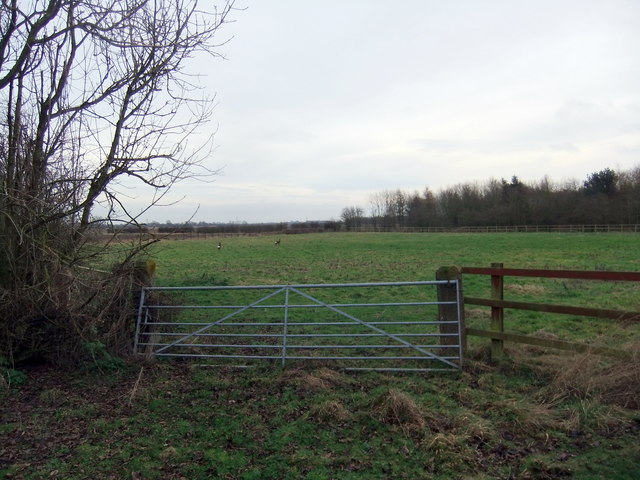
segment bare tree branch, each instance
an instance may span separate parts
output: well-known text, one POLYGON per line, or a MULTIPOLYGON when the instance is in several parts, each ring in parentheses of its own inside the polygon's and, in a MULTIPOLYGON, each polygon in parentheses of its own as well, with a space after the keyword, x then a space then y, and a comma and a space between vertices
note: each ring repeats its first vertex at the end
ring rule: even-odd
POLYGON ((219 32, 233 8, 233 0, 224 3, 219 10, 197 0, 34 0, 28 2, 0 1, 0 245, 0 297, 15 297, 17 310, 0 311, 0 328, 13 331, 3 318, 12 318, 15 311, 63 311, 74 317, 85 313, 67 311, 74 303, 68 298, 74 287, 72 272, 64 270, 78 266, 86 255, 85 235, 95 223, 94 208, 98 203, 106 206, 106 219, 113 224, 139 225, 140 214, 163 200, 168 190, 182 179, 216 174, 203 165, 212 149, 205 143, 191 149, 191 140, 211 119, 214 97, 205 97, 194 76, 185 71, 186 62, 198 54, 220 56, 218 48, 228 40, 218 41, 219 32), (131 211, 118 185, 135 182, 153 193, 149 205, 140 212, 131 211), (17 307, 28 299, 33 308, 17 307), (55 289, 56 285, 65 285, 64 291, 55 289))

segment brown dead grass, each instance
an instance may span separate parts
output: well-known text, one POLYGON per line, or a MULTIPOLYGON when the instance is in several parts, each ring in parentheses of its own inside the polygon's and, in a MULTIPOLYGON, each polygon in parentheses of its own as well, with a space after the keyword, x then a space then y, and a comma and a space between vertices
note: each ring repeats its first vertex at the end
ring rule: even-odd
POLYGON ((312 371, 307 371, 300 369, 294 369, 283 374, 283 381, 287 383, 293 383, 300 391, 309 392, 322 392, 331 391, 335 388, 345 384, 344 377, 338 372, 329 368, 322 367, 312 371))
POLYGON ((604 408, 598 400, 580 400, 576 407, 567 412, 565 416, 560 423, 559 430, 569 433, 574 433, 583 430, 585 426, 596 430, 601 434, 608 436, 617 432, 621 432, 630 427, 629 421, 625 417, 625 409, 614 405, 610 405, 604 408))
POLYGON ((462 436, 467 440, 474 443, 485 443, 495 440, 497 436, 495 426, 490 420, 477 415, 470 415, 470 411, 469 413, 461 415, 455 419, 455 425, 454 432, 462 436))
POLYGON ((421 410, 414 400, 407 394, 396 389, 390 389, 374 400, 373 405, 373 412, 376 418, 384 424, 400 426, 406 434, 406 430, 423 430, 426 426, 426 420, 421 410))
POLYGON ((501 427, 509 430, 514 433, 521 435, 550 430, 558 427, 561 421, 551 407, 541 403, 537 403, 528 399, 504 399, 495 401, 485 405, 484 411, 496 419, 501 427))
POLYGON ((640 346, 634 345, 625 349, 630 355, 630 359, 610 359, 589 353, 574 356, 566 355, 548 355, 537 359, 538 367, 546 369, 551 375, 549 386, 542 394, 551 402, 564 398, 571 397, 586 400, 596 400, 606 404, 614 405, 629 409, 640 410, 640 346))
POLYGON ((330 400, 313 407, 310 412, 311 417, 323 422, 333 424, 337 423, 339 424, 347 422, 352 416, 348 409, 340 402, 336 400, 330 400))

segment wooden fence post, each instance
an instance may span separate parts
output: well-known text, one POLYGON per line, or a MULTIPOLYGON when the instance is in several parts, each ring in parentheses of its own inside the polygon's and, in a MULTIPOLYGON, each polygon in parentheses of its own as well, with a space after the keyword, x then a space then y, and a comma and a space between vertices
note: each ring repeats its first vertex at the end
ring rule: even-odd
MULTIPOLYGON (((459 333, 462 355, 466 353, 466 342, 464 312, 464 305, 461 268, 454 266, 439 268, 436 272, 436 280, 457 280, 459 285, 459 297, 454 283, 438 285, 437 292, 437 297, 439 302, 458 302, 457 309, 455 305, 438 305, 439 309, 438 316, 440 321, 455 321, 455 324, 441 324, 439 330, 443 334, 459 333), (458 310, 460 313, 460 330, 458 333, 458 310)), ((458 341, 457 336, 440 336, 440 345, 456 345, 458 341)), ((449 353, 456 355, 459 352, 446 352, 450 349, 443 349, 442 355, 449 353)))
MULTIPOLYGON (((142 288, 153 286, 156 268, 156 261, 149 259, 147 260, 138 260, 135 265, 131 279, 130 287, 133 293, 132 300, 132 304, 135 314, 133 315, 135 328, 135 334, 134 353, 139 353, 138 348, 139 334, 151 335, 145 337, 145 341, 151 343, 155 343, 156 339, 153 331, 153 327, 148 325, 138 325, 138 317, 142 292, 142 288)), ((153 346, 147 346, 144 351, 148 355, 153 351, 153 346)), ((158 321, 156 319, 151 321, 158 321)))
MULTIPOLYGON (((491 306, 491 322, 490 327, 491 331, 502 333, 504 332, 504 309, 500 307, 491 306)), ((491 275, 491 300, 504 300, 504 277, 501 275, 491 275)), ((504 341, 500 339, 491 339, 491 357, 494 361, 504 357, 504 341)), ((492 263, 491 268, 503 268, 503 263, 492 263)))

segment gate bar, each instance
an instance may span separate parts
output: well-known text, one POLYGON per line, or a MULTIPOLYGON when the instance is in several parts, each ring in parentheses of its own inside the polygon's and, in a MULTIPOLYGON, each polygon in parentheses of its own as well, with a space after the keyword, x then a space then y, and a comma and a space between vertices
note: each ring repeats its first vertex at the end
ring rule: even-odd
MULTIPOLYGON (((429 302, 400 302, 378 303, 355 304, 351 303, 347 304, 328 304, 335 307, 368 307, 391 306, 412 306, 435 305, 452 305, 456 303, 452 301, 445 301, 441 302, 435 301, 429 302)), ((147 305, 148 308, 165 309, 233 309, 242 307, 244 305, 147 305)), ((314 304, 289 304, 289 308, 318 308, 318 305, 314 304)), ((257 309, 270 309, 275 308, 280 309, 285 307, 285 305, 259 305, 254 307, 257 309)))
POLYGON ((282 349, 282 366, 284 367, 286 359, 287 341, 287 327, 288 317, 289 295, 289 289, 285 289, 285 302, 284 311, 283 326, 282 349))
POLYGON ((448 284, 453 281, 447 280, 435 280, 433 281, 397 282, 361 283, 347 283, 325 284, 299 284, 277 285, 261 285, 249 286, 245 285, 233 286, 208 286, 164 287, 145 287, 143 288, 150 291, 157 290, 175 291, 184 290, 256 290, 260 289, 311 288, 324 288, 347 287, 373 287, 396 286, 412 286, 429 285, 448 284))
MULTIPOLYGON (((434 359, 438 359, 447 364, 457 369, 459 366, 428 351, 415 346, 408 342, 390 333, 376 327, 334 307, 332 307, 309 295, 294 288, 293 289, 295 292, 330 309, 331 310, 359 323, 364 326, 370 328, 391 338, 410 347, 411 347, 423 354, 434 359)), ((443 283, 450 283, 448 280, 443 283)))
POLYGON ((266 296, 259 300, 236 311, 220 319, 215 322, 208 324, 202 328, 197 330, 170 344, 169 344, 155 352, 155 355, 157 355, 161 352, 169 348, 178 344, 182 341, 197 335, 202 332, 242 312, 247 309, 251 308, 255 305, 276 295, 282 291, 282 288, 266 296))

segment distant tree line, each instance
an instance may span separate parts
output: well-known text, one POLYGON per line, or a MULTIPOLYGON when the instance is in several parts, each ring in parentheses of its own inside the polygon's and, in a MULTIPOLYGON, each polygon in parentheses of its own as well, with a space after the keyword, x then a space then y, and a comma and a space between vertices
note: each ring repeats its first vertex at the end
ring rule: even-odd
POLYGON ((329 220, 324 221, 284 222, 260 223, 235 222, 225 223, 192 222, 176 223, 168 221, 164 223, 151 222, 136 228, 131 227, 125 228, 120 227, 116 228, 105 224, 105 229, 111 232, 120 234, 124 233, 135 234, 142 232, 146 233, 169 234, 250 234, 264 233, 283 234, 316 233, 340 230, 341 226, 340 221, 329 220))
POLYGON ((356 230, 364 226, 371 226, 375 228, 434 227, 508 226, 521 225, 613 224, 631 224, 640 223, 640 165, 629 171, 617 172, 609 168, 591 174, 582 182, 575 180, 556 183, 547 178, 527 184, 514 175, 509 181, 492 179, 482 183, 462 183, 443 189, 436 193, 427 188, 422 192, 409 193, 399 189, 377 192, 370 197, 368 213, 360 206, 344 207, 340 218, 346 230, 356 230))
MULTIPOLYGON (((526 183, 514 176, 509 179, 491 179, 485 182, 461 183, 435 192, 428 188, 421 192, 408 192, 398 189, 377 192, 371 195, 367 206, 350 206, 342 209, 340 220, 258 223, 237 222, 221 223, 199 222, 165 223, 153 222, 143 225, 143 231, 161 234, 252 234, 263 233, 284 234, 329 232, 343 230, 413 228, 455 228, 464 227, 544 225, 595 225, 640 224, 640 165, 629 171, 617 172, 609 168, 589 174, 583 182, 574 179, 556 183, 546 176, 539 181, 526 183)), ((127 228, 117 227, 113 233, 129 233, 127 228)), ((133 234, 140 231, 139 226, 129 228, 133 234)))

